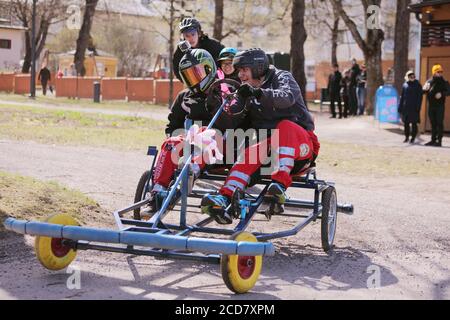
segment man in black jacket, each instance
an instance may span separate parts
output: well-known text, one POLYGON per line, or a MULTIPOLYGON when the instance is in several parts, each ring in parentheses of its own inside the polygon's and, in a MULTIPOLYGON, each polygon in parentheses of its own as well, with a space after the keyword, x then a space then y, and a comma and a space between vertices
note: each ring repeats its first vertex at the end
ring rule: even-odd
POLYGON ((446 95, 450 94, 448 90, 449 84, 443 77, 443 73, 444 71, 441 65, 435 65, 432 69, 433 77, 424 84, 423 91, 426 92, 429 105, 428 114, 431 122, 432 130, 432 134, 431 141, 424 145, 429 146, 435 146, 440 147, 442 146, 442 142, 444 127, 444 118, 446 95))
POLYGON ((49 69, 45 66, 43 66, 39 73, 38 78, 38 80, 40 80, 42 87, 44 97, 46 95, 48 82, 51 81, 51 74, 49 69))
MULTIPOLYGON (((218 60, 220 52, 224 47, 220 42, 214 39, 208 37, 201 29, 201 25, 197 19, 188 17, 182 20, 179 26, 180 32, 182 33, 184 40, 188 41, 192 49, 197 48, 203 49, 209 52, 213 56, 214 62, 218 60)), ((182 81, 179 71, 179 64, 184 54, 178 47, 173 56, 173 63, 174 73, 178 80, 182 81)), ((215 66, 219 67, 219 63, 217 61, 215 66)))
POLYGON ((336 114, 335 105, 337 101, 339 112, 339 119, 343 118, 342 117, 342 106, 340 94, 341 87, 342 75, 339 70, 339 67, 336 63, 333 67, 333 73, 329 75, 328 86, 328 90, 330 97, 330 110, 332 117, 332 118, 336 118, 336 114))
POLYGON ((314 161, 318 154, 320 145, 314 133, 314 123, 311 115, 305 105, 299 86, 290 72, 277 69, 269 65, 268 59, 264 51, 260 49, 249 49, 237 54, 232 63, 239 71, 239 77, 243 83, 238 90, 237 116, 233 116, 228 119, 232 122, 226 127, 235 127, 247 120, 252 129, 269 129, 270 137, 256 144, 246 148, 241 158, 232 167, 219 195, 205 195, 201 202, 202 212, 212 216, 219 224, 231 224, 233 218, 226 209, 230 203, 233 193, 238 190, 244 191, 253 176, 258 173, 268 156, 269 149, 276 159, 276 167, 270 168, 272 181, 264 197, 272 199, 280 205, 286 201, 285 190, 292 184, 292 176, 308 168, 314 161))
POLYGON ((352 66, 350 70, 350 74, 349 95, 349 103, 350 115, 356 116, 357 115, 358 107, 357 90, 357 86, 358 82, 357 79, 361 71, 361 70, 356 60, 357 59, 352 59, 352 66))

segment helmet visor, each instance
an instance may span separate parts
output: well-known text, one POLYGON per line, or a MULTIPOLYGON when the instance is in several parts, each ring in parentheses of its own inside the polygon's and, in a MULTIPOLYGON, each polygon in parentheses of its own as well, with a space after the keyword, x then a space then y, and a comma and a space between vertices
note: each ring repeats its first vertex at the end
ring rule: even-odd
POLYGON ((200 83, 202 80, 206 78, 207 74, 204 66, 200 64, 201 65, 195 65, 188 68, 180 71, 180 73, 186 86, 191 87, 193 87, 200 83))

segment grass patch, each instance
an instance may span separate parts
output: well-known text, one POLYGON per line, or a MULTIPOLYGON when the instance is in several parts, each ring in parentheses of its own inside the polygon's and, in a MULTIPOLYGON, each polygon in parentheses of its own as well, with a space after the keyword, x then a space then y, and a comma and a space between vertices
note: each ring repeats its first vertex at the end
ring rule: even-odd
POLYGON ((38 96, 35 100, 31 99, 26 95, 11 94, 5 93, 0 93, 0 100, 15 102, 23 102, 29 104, 44 104, 52 106, 58 106, 65 107, 70 106, 74 107, 98 109, 108 109, 130 111, 140 111, 144 110, 167 111, 167 105, 162 105, 140 102, 112 101, 103 101, 100 103, 96 103, 91 99, 72 99, 61 97, 57 98, 53 96, 38 96))
POLYGON ((321 166, 331 168, 335 171, 351 175, 370 175, 378 177, 386 176, 437 177, 450 177, 450 157, 445 153, 430 148, 425 151, 414 148, 385 147, 338 143, 325 141, 321 141, 321 148, 318 160, 319 171, 321 166))
POLYGON ((82 224, 86 224, 89 221, 95 220, 100 221, 101 217, 105 217, 106 211, 100 207, 98 203, 78 191, 69 189, 54 182, 44 182, 32 178, 4 172, 0 170, 0 231, 4 231, 3 222, 6 217, 11 217, 28 220, 41 220, 52 214, 59 213, 65 213, 69 214, 82 224))
POLYGON ((114 115, 96 114, 64 110, 50 110, 41 108, 0 105, 0 137, 19 140, 32 140, 43 143, 79 145, 85 145, 125 149, 139 149, 150 144, 160 145, 164 138, 165 121, 156 120, 138 117, 114 115))

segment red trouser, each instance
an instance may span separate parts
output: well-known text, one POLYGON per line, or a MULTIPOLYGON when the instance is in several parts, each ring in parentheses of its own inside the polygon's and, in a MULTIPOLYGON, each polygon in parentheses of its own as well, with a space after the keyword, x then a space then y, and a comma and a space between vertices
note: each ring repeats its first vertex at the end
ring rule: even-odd
MULTIPOLYGON (((163 144, 154 169, 153 180, 155 185, 153 190, 158 191, 163 187, 167 189, 174 177, 174 174, 178 167, 180 159, 183 155, 183 151, 185 136, 179 135, 180 136, 171 137, 165 140, 163 144)), ((194 169, 199 172, 205 168, 207 164, 202 155, 194 155, 192 161, 194 169)), ((215 140, 216 140, 219 146, 219 150, 223 149, 221 141, 217 135, 215 140)))
POLYGON ((277 126, 276 134, 270 138, 248 148, 245 151, 244 159, 240 160, 233 166, 223 187, 221 188, 220 193, 226 196, 231 197, 236 188, 245 189, 249 182, 252 175, 260 168, 267 157, 267 150, 269 146, 275 153, 278 165, 275 170, 271 175, 272 180, 280 183, 287 188, 292 184, 291 172, 294 166, 296 161, 307 160, 313 160, 313 157, 318 155, 320 147, 318 140, 313 131, 307 131, 303 128, 295 123, 288 120, 283 120, 277 126))

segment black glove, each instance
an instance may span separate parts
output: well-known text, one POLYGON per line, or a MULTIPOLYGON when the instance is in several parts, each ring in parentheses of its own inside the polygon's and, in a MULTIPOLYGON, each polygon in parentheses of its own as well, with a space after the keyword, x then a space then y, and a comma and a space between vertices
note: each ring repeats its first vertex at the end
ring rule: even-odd
POLYGON ((262 95, 262 90, 258 88, 255 88, 248 84, 243 84, 238 88, 237 92, 240 97, 244 99, 251 97, 256 97, 258 100, 262 95))

